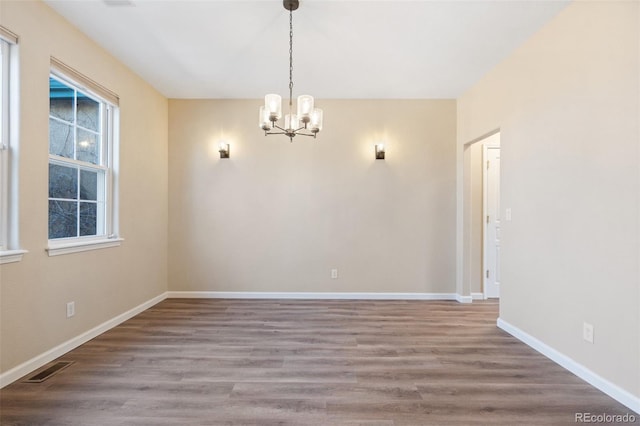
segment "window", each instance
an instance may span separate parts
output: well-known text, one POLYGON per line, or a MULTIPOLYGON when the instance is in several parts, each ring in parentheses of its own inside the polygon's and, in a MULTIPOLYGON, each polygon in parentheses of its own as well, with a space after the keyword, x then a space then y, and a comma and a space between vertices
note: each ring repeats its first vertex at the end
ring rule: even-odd
POLYGON ((49 255, 54 255, 118 245, 120 240, 116 237, 114 200, 116 192, 114 187, 116 124, 117 106, 96 92, 107 90, 74 71, 66 73, 59 69, 67 67, 52 59, 53 68, 49 81, 50 92, 49 131, 49 174, 48 221, 49 255), (91 86, 98 87, 97 91, 91 90, 91 86))
POLYGON ((26 250, 20 250, 18 245, 17 202, 16 182, 17 172, 17 96, 17 82, 15 76, 17 76, 16 47, 18 39, 16 35, 0 25, 0 263, 6 263, 20 261, 26 250))
POLYGON ((8 110, 9 98, 9 81, 8 77, 9 63, 9 43, 0 38, 0 119, 0 223, 0 250, 6 250, 8 247, 8 228, 7 224, 8 214, 8 180, 9 134, 8 128, 9 118, 8 110))

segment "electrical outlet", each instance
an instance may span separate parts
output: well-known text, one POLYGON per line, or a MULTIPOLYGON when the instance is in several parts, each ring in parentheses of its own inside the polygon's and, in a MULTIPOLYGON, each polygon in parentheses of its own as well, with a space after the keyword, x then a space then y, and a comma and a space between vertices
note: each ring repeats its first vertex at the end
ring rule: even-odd
POLYGON ((331 278, 333 279, 337 279, 338 277, 338 269, 336 268, 332 269, 331 270, 331 278))
POLYGON ((70 318, 74 316, 75 314, 75 302, 73 301, 69 302, 68 302, 66 306, 66 310, 67 318, 70 318))
POLYGON ((594 328, 591 324, 584 322, 583 325, 583 339, 588 342, 593 344, 594 342, 594 328))

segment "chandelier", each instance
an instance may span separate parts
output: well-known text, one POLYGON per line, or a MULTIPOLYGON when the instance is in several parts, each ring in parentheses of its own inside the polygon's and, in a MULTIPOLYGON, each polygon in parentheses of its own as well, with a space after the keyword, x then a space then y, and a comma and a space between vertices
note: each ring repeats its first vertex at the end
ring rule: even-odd
POLYGON ((274 94, 269 94, 265 96, 265 105, 260 108, 259 126, 265 132, 265 136, 283 134, 290 138, 290 142, 293 142, 293 138, 298 135, 316 137, 317 133, 322 129, 323 113, 321 109, 314 107, 314 98, 309 95, 300 95, 297 99, 297 109, 295 114, 293 110, 293 27, 292 12, 298 8, 299 4, 299 0, 283 0, 283 4, 285 9, 289 10, 289 26, 290 30, 289 37, 289 113, 284 116, 284 127, 281 127, 278 122, 282 116, 282 99, 280 95, 274 94))

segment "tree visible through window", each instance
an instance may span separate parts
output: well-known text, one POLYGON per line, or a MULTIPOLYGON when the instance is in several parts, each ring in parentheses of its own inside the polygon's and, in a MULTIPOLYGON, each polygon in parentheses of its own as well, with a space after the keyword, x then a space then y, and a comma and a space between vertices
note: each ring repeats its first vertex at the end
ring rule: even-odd
POLYGON ((109 137, 110 113, 108 104, 96 97, 84 92, 73 84, 53 74, 50 79, 49 150, 49 239, 105 236, 108 232, 108 195, 110 190, 109 137))

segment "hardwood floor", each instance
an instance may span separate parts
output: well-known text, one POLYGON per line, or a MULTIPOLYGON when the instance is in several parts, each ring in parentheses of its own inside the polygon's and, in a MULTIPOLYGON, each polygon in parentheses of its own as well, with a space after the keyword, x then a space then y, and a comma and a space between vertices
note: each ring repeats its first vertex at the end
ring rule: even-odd
POLYGON ((60 358, 75 363, 41 384, 15 382, 0 391, 0 424, 5 425, 346 425, 552 425, 575 424, 575 413, 610 414, 634 413, 496 327, 498 305, 488 301, 469 305, 445 301, 349 301, 168 299, 60 358))

